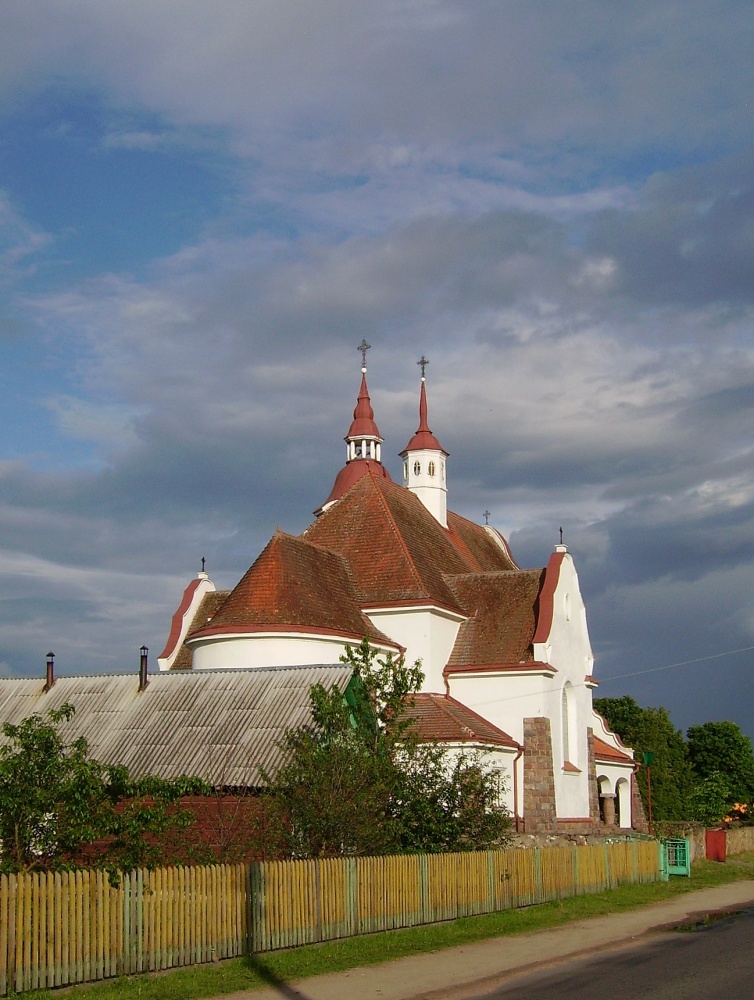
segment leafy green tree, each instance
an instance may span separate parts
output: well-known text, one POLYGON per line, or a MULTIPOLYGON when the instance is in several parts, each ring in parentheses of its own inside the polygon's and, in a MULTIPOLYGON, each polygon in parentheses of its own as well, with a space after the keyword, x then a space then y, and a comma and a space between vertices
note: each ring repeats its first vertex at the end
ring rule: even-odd
MULTIPOLYGON (((594 707, 627 745, 633 747, 640 762, 644 752, 652 751, 651 781, 653 817, 657 822, 690 819, 689 799, 694 783, 683 734, 675 729, 665 708, 641 708, 630 695, 617 698, 594 699, 594 707)), ((637 778, 645 809, 647 809, 647 775, 645 766, 638 769, 637 778)))
POLYGON ((316 685, 311 692, 313 726, 289 731, 281 743, 285 761, 275 777, 268 776, 270 825, 284 853, 299 857, 379 854, 409 851, 439 851, 484 847, 503 838, 510 822, 506 812, 496 807, 499 788, 480 758, 449 758, 440 745, 420 741, 410 709, 411 698, 420 688, 424 676, 418 663, 408 667, 402 659, 394 660, 390 654, 381 659, 366 639, 356 648, 347 647, 343 661, 353 666, 353 677, 345 692, 316 685))
POLYGON ((715 774, 723 775, 728 788, 727 799, 729 808, 735 803, 750 803, 754 797, 754 757, 750 740, 735 723, 728 721, 718 721, 690 727, 687 731, 688 756, 696 779, 702 781, 715 774))
POLYGON ((59 726, 73 717, 74 707, 67 704, 43 717, 35 713, 17 724, 3 724, 2 731, 6 741, 0 748, 0 870, 21 872, 60 869, 84 862, 113 871, 166 862, 169 842, 178 847, 180 833, 194 821, 191 813, 179 807, 182 795, 208 791, 198 779, 184 778, 170 781, 149 777, 133 780, 125 767, 105 765, 91 758, 87 741, 82 737, 66 743, 59 726))
POLYGON ((714 827, 718 825, 730 809, 730 786, 726 776, 719 771, 713 771, 703 778, 697 781, 689 797, 690 809, 690 818, 699 821, 707 827, 714 827))

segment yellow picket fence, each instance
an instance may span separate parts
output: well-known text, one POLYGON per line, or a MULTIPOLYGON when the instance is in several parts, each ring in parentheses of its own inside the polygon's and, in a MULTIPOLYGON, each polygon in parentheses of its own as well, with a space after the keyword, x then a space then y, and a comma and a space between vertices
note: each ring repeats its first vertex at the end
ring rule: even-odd
POLYGON ((596 892, 626 883, 657 881, 661 876, 658 843, 636 841, 588 846, 450 854, 331 859, 140 870, 123 875, 120 885, 114 889, 103 872, 89 871, 0 876, 0 995, 194 964, 360 934, 524 906, 582 893, 596 892))
POLYGON ((196 964, 247 953, 248 930, 246 907, 248 865, 138 870, 123 875, 119 887, 111 887, 105 872, 86 870, 66 872, 0 876, 0 995, 102 979, 127 974, 196 964))
POLYGON ((598 892, 624 884, 655 881, 660 878, 660 846, 654 841, 629 841, 589 846, 447 854, 255 863, 251 868, 251 894, 250 947, 256 953, 364 933, 429 923, 535 904, 578 894, 598 892))

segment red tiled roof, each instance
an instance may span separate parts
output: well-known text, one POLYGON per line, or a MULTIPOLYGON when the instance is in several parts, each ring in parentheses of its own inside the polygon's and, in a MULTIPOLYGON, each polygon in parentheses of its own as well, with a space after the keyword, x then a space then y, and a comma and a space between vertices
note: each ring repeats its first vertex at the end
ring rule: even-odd
POLYGON ((596 736, 594 736, 594 743, 595 758, 602 760, 611 760, 620 761, 624 763, 629 762, 633 763, 633 759, 627 754, 611 746, 596 736))
POLYGON ((445 695, 429 693, 420 693, 413 696, 407 708, 407 714, 416 719, 413 727, 420 739, 451 743, 482 743, 519 749, 519 745, 507 734, 473 711, 451 697, 445 695))
POLYGON ((503 664, 511 665, 532 663, 534 659, 532 641, 536 629, 539 599, 546 571, 540 569, 459 575, 447 579, 457 598, 459 605, 465 608, 470 616, 460 627, 454 648, 448 662, 448 668, 470 665, 503 664))
POLYGON ((449 529, 444 529, 413 492, 377 476, 371 466, 339 502, 330 507, 305 532, 302 538, 342 554, 349 563, 361 606, 377 606, 409 601, 429 601, 466 613, 446 580, 446 574, 455 575, 482 570, 510 570, 512 562, 485 529, 455 515, 449 515, 449 529))
POLYGON ((481 526, 449 510, 447 516, 449 530, 455 545, 465 551, 468 555, 470 571, 488 571, 515 570, 519 568, 512 556, 506 542, 498 532, 485 526, 481 526))
POLYGON ((222 604, 210 622, 190 633, 188 639, 260 627, 316 631, 334 633, 359 639, 366 637, 381 645, 387 644, 397 649, 396 644, 375 627, 359 608, 347 564, 339 554, 329 551, 300 538, 277 532, 252 566, 222 604))
MULTIPOLYGON (((348 462, 337 475, 330 493, 322 506, 323 507, 330 503, 343 497, 358 480, 368 471, 381 478, 392 481, 388 470, 380 463, 367 459, 356 459, 348 462)), ((318 508, 317 514, 323 509, 318 508)))

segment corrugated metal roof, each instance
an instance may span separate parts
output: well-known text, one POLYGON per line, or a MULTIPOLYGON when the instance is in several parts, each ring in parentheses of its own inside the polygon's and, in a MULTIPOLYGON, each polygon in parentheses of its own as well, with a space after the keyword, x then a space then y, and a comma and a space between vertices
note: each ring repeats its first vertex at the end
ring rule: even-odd
POLYGON ((309 692, 313 683, 344 690, 352 675, 351 667, 341 665, 171 672, 151 674, 146 690, 138 692, 138 675, 58 677, 50 691, 45 693, 43 678, 0 678, 0 722, 18 723, 33 713, 43 714, 68 702, 77 709, 72 720, 60 727, 66 741, 83 735, 89 743, 92 757, 105 763, 126 765, 133 776, 151 774, 165 778, 197 774, 214 785, 255 787, 261 784, 260 770, 274 773, 281 759, 276 745, 287 729, 300 727, 311 721, 309 692))

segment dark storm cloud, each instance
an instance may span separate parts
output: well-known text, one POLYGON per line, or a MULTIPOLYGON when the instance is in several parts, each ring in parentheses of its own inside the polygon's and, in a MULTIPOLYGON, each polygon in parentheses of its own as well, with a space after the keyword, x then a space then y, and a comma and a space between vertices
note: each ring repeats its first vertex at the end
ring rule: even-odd
POLYGON ((751 304, 754 297, 754 185, 751 178, 754 165, 754 152, 748 152, 729 161, 656 176, 648 181, 633 212, 606 211, 590 242, 593 251, 613 257, 619 263, 617 289, 644 303, 694 306, 715 302, 731 306, 751 304))

